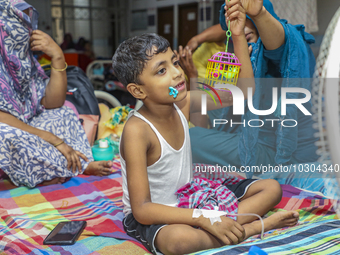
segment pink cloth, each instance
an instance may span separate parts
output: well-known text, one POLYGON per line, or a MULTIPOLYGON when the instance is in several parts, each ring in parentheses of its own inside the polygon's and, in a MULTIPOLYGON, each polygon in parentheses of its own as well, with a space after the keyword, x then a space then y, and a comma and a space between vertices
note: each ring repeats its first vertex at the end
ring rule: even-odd
MULTIPOLYGON (((225 185, 236 184, 240 180, 236 177, 231 175, 227 178, 219 179, 214 181, 203 178, 195 178, 189 183, 180 188, 176 193, 178 202, 178 207, 183 208, 200 209, 217 210, 230 213, 231 214, 237 214, 238 208, 238 201, 234 193, 228 189, 225 185)), ((236 216, 227 216, 235 220, 236 220, 236 216)))
POLYGON ((66 100, 65 99, 64 106, 66 106, 72 109, 75 113, 78 119, 79 119, 79 114, 76 108, 73 104, 73 103, 70 102, 66 100))
POLYGON ((9 177, 1 168, 0 170, 0 180, 7 179, 9 179, 9 177))

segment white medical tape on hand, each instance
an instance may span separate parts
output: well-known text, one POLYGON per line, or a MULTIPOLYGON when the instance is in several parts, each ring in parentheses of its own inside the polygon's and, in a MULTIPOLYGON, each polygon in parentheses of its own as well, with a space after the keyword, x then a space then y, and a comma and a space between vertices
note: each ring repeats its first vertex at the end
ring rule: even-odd
POLYGON ((219 217, 228 215, 231 216, 253 216, 258 217, 260 221, 262 226, 261 235, 261 239, 263 239, 264 229, 264 224, 263 220, 259 215, 251 213, 236 214, 232 214, 225 212, 213 210, 201 209, 194 209, 192 217, 194 218, 198 218, 202 215, 205 218, 209 218, 212 226, 215 222, 222 222, 221 218, 219 217))
POLYGON ((212 225, 216 222, 221 222, 221 220, 220 216, 227 215, 227 213, 225 212, 212 210, 202 209, 194 209, 192 218, 198 218, 202 215, 205 218, 209 218, 212 225))

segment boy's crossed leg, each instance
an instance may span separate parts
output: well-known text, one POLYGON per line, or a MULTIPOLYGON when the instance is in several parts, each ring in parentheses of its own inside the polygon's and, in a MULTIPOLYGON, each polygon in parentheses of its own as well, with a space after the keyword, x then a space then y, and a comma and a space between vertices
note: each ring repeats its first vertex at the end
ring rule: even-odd
MULTIPOLYGON (((262 217, 263 216, 281 201, 282 195, 282 191, 280 185, 277 181, 270 179, 266 180, 261 180, 257 181, 251 185, 244 196, 242 197, 238 206, 238 214, 247 213, 253 213, 258 215, 262 217)), ((280 228, 288 226, 293 226, 297 224, 299 217, 298 212, 294 211, 281 211, 283 212, 278 212, 263 220, 264 224, 264 231, 268 231, 272 229, 280 228)), ((251 236, 261 233, 262 227, 260 220, 257 220, 258 218, 254 216, 237 216, 237 222, 241 224, 244 228, 246 233, 245 234, 246 239, 251 236)))
POLYGON ((223 244, 216 238, 208 232, 202 229, 198 229, 194 228, 189 225, 179 224, 175 224, 171 225, 168 225, 162 228, 158 233, 155 239, 155 246, 164 254, 186 254, 202 250, 221 247, 223 244))
MULTIPOLYGON (((225 240, 220 240, 205 230, 201 229, 197 229, 190 226, 181 224, 167 225, 160 230, 155 239, 155 245, 163 254, 185 254, 206 249, 217 248, 227 244, 236 244, 254 235, 260 234, 262 230, 262 225, 260 220, 254 216, 237 216, 237 226, 242 225, 244 232, 241 239, 237 240, 237 236, 233 234, 227 235, 225 240)), ((257 214, 262 217, 271 209, 280 202, 282 195, 281 187, 276 180, 259 180, 250 186, 239 204, 238 214, 247 213, 252 213, 257 214)), ((278 212, 263 220, 264 226, 264 231, 289 226, 294 226, 297 222, 299 218, 299 213, 292 211, 285 211, 283 212, 278 212)), ((220 224, 218 221, 213 224, 220 224)))

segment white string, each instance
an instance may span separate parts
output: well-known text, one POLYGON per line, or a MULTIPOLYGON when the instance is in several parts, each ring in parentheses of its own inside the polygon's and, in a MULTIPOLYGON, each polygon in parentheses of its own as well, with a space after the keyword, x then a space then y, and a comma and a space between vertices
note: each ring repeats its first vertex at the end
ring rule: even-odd
POLYGON ((201 216, 211 219, 210 220, 212 226, 214 223, 215 222, 221 222, 221 220, 220 216, 227 216, 225 215, 232 216, 254 216, 258 218, 261 222, 262 227, 261 232, 261 240, 263 239, 264 231, 264 224, 263 220, 259 215, 251 213, 233 214, 225 212, 215 210, 199 209, 194 209, 192 217, 194 218, 198 218, 201 216))
POLYGON ((261 222, 262 227, 261 234, 261 240, 263 240, 264 230, 264 223, 262 217, 259 216, 259 215, 251 213, 234 214, 229 214, 229 213, 226 215, 235 216, 254 216, 258 217, 261 222))

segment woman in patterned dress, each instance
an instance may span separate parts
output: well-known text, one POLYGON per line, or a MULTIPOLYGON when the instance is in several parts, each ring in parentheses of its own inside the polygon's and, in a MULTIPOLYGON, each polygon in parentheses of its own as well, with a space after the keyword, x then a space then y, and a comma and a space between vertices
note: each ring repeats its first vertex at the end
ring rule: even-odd
POLYGON ((0 2, 0 167, 10 178, 16 186, 24 185, 31 188, 39 184, 47 185, 51 184, 62 183, 69 177, 75 176, 79 173, 102 176, 110 174, 112 162, 108 161, 94 162, 87 137, 74 112, 69 108, 64 106, 67 88, 66 65, 63 53, 59 46, 45 33, 37 29, 38 12, 23 0, 6 0, 0 2), (51 57, 51 78, 48 78, 34 57, 32 51, 41 51, 51 57))

